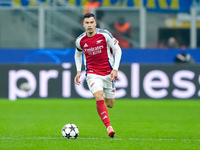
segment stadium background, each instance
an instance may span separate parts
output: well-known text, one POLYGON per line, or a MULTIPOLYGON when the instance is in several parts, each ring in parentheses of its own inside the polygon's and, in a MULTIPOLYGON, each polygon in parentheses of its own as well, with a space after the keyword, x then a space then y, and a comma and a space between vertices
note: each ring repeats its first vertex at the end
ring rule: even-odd
MULTIPOLYGON (((125 1, 121 0, 113 0, 105 1, 101 0, 102 6, 98 10, 103 10, 105 14, 103 20, 106 29, 112 31, 109 25, 115 21, 118 16, 123 16, 134 27, 134 34, 132 39, 130 39, 134 46, 128 49, 123 49, 123 53, 120 71, 120 77, 116 84, 118 93, 117 98, 145 98, 160 99, 164 98, 189 99, 187 98, 199 99, 200 78, 199 67, 200 60, 199 25, 199 3, 195 0, 182 1, 174 0, 142 0, 144 1, 134 0, 125 1), (174 57, 183 51, 189 53, 195 59, 196 65, 174 65, 174 57), (161 48, 158 45, 162 42, 166 43, 169 36, 175 36, 179 37, 179 42, 187 48, 179 48, 175 49, 161 48)), ((86 0, 46 1, 6 0, 0 2, 0 16, 1 20, 0 25, 0 66, 1 72, 0 97, 15 100, 19 98, 92 98, 92 97, 86 86, 85 81, 82 87, 76 87, 72 81, 76 72, 74 64, 74 41, 76 37, 73 36, 73 30, 77 28, 82 28, 79 20, 83 13, 84 7, 86 0), (19 89, 20 84, 27 81, 31 86, 31 90, 27 92, 19 89)), ((84 82, 84 70, 82 78, 84 82)))

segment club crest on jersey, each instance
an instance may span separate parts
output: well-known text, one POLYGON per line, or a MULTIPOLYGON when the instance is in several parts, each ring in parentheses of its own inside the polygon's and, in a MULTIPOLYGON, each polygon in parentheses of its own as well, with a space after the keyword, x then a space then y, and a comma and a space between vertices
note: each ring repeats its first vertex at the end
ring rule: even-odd
POLYGON ((95 42, 97 43, 95 44, 99 44, 104 40, 99 40, 95 42))
POLYGON ((85 43, 83 47, 88 47, 87 43, 85 43))

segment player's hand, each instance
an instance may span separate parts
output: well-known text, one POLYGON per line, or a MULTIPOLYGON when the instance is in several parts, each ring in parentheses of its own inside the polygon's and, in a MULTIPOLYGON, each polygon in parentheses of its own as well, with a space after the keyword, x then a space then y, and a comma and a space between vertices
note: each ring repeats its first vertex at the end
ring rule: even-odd
POLYGON ((78 71, 74 79, 75 84, 80 85, 81 83, 80 78, 81 74, 80 71, 78 71))
POLYGON ((111 73, 111 79, 110 80, 111 82, 117 79, 118 75, 118 71, 116 70, 112 70, 111 73))

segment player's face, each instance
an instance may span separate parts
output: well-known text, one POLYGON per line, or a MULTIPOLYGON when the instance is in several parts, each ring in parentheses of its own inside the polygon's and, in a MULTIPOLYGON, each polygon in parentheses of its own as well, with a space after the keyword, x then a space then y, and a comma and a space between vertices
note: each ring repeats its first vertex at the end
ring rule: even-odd
POLYGON ((96 32, 96 22, 94 18, 95 17, 91 17, 89 18, 85 18, 83 21, 83 25, 85 29, 88 36, 93 36, 96 32))

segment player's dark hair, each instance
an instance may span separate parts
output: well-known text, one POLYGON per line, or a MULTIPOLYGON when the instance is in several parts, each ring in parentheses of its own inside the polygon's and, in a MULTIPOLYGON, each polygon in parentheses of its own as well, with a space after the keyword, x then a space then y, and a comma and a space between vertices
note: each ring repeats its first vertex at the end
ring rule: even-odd
POLYGON ((95 18, 95 15, 92 13, 87 13, 83 16, 83 20, 86 18, 90 18, 91 17, 95 18))

